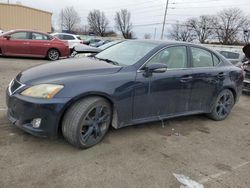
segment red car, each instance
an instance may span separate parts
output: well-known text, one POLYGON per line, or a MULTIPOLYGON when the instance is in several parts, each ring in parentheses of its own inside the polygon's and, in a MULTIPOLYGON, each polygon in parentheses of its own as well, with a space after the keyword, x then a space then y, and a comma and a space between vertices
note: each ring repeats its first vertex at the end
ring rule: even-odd
POLYGON ((54 37, 48 34, 36 31, 28 30, 14 30, 7 32, 0 35, 0 54, 4 56, 14 56, 37 57, 42 57, 47 58, 50 60, 56 60, 60 58, 58 57, 68 57, 70 54, 68 43, 54 37))

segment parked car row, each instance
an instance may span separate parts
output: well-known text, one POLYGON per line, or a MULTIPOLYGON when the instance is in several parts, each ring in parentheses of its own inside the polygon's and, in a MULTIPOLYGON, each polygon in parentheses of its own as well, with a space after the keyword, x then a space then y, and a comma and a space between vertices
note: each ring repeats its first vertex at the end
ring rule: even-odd
POLYGON ((82 40, 80 36, 66 33, 55 33, 49 34, 41 32, 30 30, 14 30, 4 33, 0 34, 0 55, 5 56, 17 56, 34 57, 38 57, 47 58, 50 60, 56 60, 62 57, 69 57, 73 52, 82 53, 89 53, 94 54, 98 53, 104 49, 97 48, 110 42, 110 40, 92 39, 88 41, 82 40))
POLYGON ((49 34, 36 31, 28 30, 14 30, 1 34, 0 37, 0 54, 3 56, 15 56, 34 57, 38 57, 47 58, 50 60, 56 60, 60 58, 58 57, 68 57, 70 56, 70 52, 68 42, 65 42, 49 34))

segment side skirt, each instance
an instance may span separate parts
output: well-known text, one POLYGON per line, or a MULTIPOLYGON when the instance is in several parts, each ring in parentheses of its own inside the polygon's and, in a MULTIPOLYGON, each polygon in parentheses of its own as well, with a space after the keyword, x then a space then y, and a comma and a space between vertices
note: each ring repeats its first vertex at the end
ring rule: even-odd
POLYGON ((207 112, 201 111, 190 111, 192 112, 187 112, 175 114, 156 116, 151 117, 147 118, 137 119, 133 120, 130 122, 125 124, 121 122, 118 122, 118 127, 116 128, 120 128, 129 126, 138 124, 145 123, 160 121, 173 118, 187 116, 192 115, 203 114, 207 112))

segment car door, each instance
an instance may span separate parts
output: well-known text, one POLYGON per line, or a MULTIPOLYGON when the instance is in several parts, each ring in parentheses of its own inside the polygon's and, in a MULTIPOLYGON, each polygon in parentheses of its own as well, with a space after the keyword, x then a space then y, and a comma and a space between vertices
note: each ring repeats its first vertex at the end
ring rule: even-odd
POLYGON ((162 50, 155 55, 137 72, 136 81, 136 85, 134 97, 133 119, 145 119, 153 117, 164 117, 189 112, 189 100, 191 92, 191 77, 192 71, 189 67, 188 58, 189 60, 186 46, 181 45, 177 46, 168 47, 162 50), (149 76, 145 76, 145 67, 154 63, 165 63, 168 67, 167 71, 163 73, 153 73, 149 76))
POLYGON ((30 49, 31 55, 35 56, 39 56, 44 57, 48 54, 47 53, 51 46, 51 38, 47 35, 41 33, 33 32, 31 34, 30 47, 30 49))
POLYGON ((202 48, 190 46, 191 59, 191 63, 193 68, 192 78, 193 76, 192 85, 192 91, 190 101, 190 105, 191 111, 198 111, 202 112, 206 111, 210 108, 214 96, 217 96, 217 93, 223 85, 223 80, 225 79, 226 73, 225 67, 221 66, 215 66, 220 63, 220 59, 214 53, 202 48))
POLYGON ((30 50, 29 46, 30 40, 30 32, 20 31, 19 32, 15 32, 10 34, 10 38, 4 40, 3 45, 3 49, 2 49, 4 54, 7 55, 18 55, 25 56, 30 54, 30 50))

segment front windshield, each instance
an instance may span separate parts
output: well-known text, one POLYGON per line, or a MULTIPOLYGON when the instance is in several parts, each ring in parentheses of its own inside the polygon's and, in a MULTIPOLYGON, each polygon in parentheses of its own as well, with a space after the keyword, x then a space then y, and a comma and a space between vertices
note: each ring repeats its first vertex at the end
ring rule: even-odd
POLYGON ((125 41, 110 47, 96 55, 97 58, 102 59, 107 59, 120 64, 118 65, 123 65, 127 66, 135 64, 136 62, 142 58, 153 49, 158 45, 156 44, 146 42, 136 41, 125 41))

